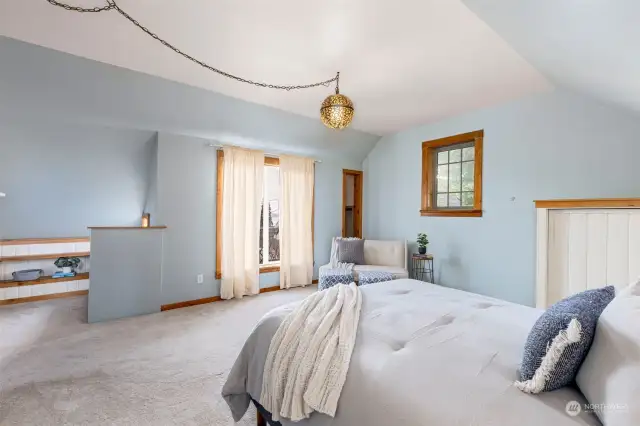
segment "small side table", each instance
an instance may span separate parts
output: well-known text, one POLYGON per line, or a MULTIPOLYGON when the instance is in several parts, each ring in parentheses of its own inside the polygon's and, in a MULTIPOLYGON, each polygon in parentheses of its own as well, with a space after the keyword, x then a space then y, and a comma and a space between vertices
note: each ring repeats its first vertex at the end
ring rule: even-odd
POLYGON ((411 277, 414 279, 429 282, 435 284, 434 267, 434 260, 433 255, 429 254, 424 254, 412 253, 412 260, 411 277))

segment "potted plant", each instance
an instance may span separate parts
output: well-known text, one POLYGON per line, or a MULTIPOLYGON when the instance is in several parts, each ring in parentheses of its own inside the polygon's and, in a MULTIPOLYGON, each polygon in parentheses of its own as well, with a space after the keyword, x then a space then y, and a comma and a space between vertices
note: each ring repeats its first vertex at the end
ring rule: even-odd
POLYGON ((55 266, 62 269, 62 272, 66 274, 72 273, 76 272, 74 270, 78 267, 80 263, 80 259, 77 257, 59 257, 54 263, 55 266))
POLYGON ((427 248, 427 246, 429 242, 426 234, 422 233, 419 233, 416 241, 417 241, 419 252, 419 254, 426 254, 427 248))

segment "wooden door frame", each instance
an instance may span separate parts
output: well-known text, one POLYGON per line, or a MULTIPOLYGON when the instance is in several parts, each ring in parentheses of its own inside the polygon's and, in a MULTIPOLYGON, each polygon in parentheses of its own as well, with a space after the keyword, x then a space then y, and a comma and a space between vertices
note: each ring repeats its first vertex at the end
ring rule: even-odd
POLYGON ((362 205, 363 183, 363 172, 357 170, 343 169, 343 191, 342 214, 342 236, 345 237, 347 229, 346 224, 347 189, 347 177, 350 175, 354 176, 354 181, 355 185, 354 192, 354 209, 353 213, 354 225, 354 232, 356 237, 362 238, 362 205))

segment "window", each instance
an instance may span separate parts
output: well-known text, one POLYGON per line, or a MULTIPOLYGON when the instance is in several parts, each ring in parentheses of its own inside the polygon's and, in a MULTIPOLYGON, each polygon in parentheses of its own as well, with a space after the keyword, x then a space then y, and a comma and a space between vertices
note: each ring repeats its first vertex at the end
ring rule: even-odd
POLYGON ((435 140, 423 142, 422 147, 422 193, 421 216, 482 216, 482 158, 483 130, 477 131, 435 140))
POLYGON ((259 258, 260 265, 273 266, 279 262, 280 258, 279 231, 279 207, 280 187, 279 168, 277 165, 266 164, 264 174, 264 186, 260 225, 261 223, 259 247, 260 247, 259 258))
MULTIPOLYGON (((279 239, 279 199, 280 193, 279 158, 265 157, 264 186, 260 223, 259 250, 260 273, 275 272, 279 271, 280 250, 279 239), (269 255, 265 256, 265 248, 269 255), (264 241, 269 242, 265 247, 264 241)), ((217 150, 217 192, 216 223, 216 279, 221 279, 221 264, 222 242, 221 236, 222 222, 222 198, 224 173, 223 169, 224 159, 224 154, 222 150, 217 150)))

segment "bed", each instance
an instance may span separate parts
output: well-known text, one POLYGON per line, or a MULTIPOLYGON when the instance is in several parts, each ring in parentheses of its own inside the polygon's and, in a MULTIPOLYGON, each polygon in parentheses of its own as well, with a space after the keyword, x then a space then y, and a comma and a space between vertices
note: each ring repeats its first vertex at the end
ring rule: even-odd
MULTIPOLYGON (((569 387, 538 395, 525 394, 513 387, 527 334, 542 311, 532 308, 411 279, 373 284, 362 288, 363 302, 356 343, 335 419, 315 412, 310 418, 298 423, 282 421, 282 425, 326 426, 451 425, 601 425, 596 416, 583 412, 576 416, 569 416, 565 408, 572 400, 582 404, 586 401, 577 389, 569 387)), ((236 361, 223 388, 223 394, 236 421, 240 420, 253 400, 259 404, 264 363, 271 339, 283 318, 293 310, 293 305, 286 305, 268 313, 250 335, 236 361)))

